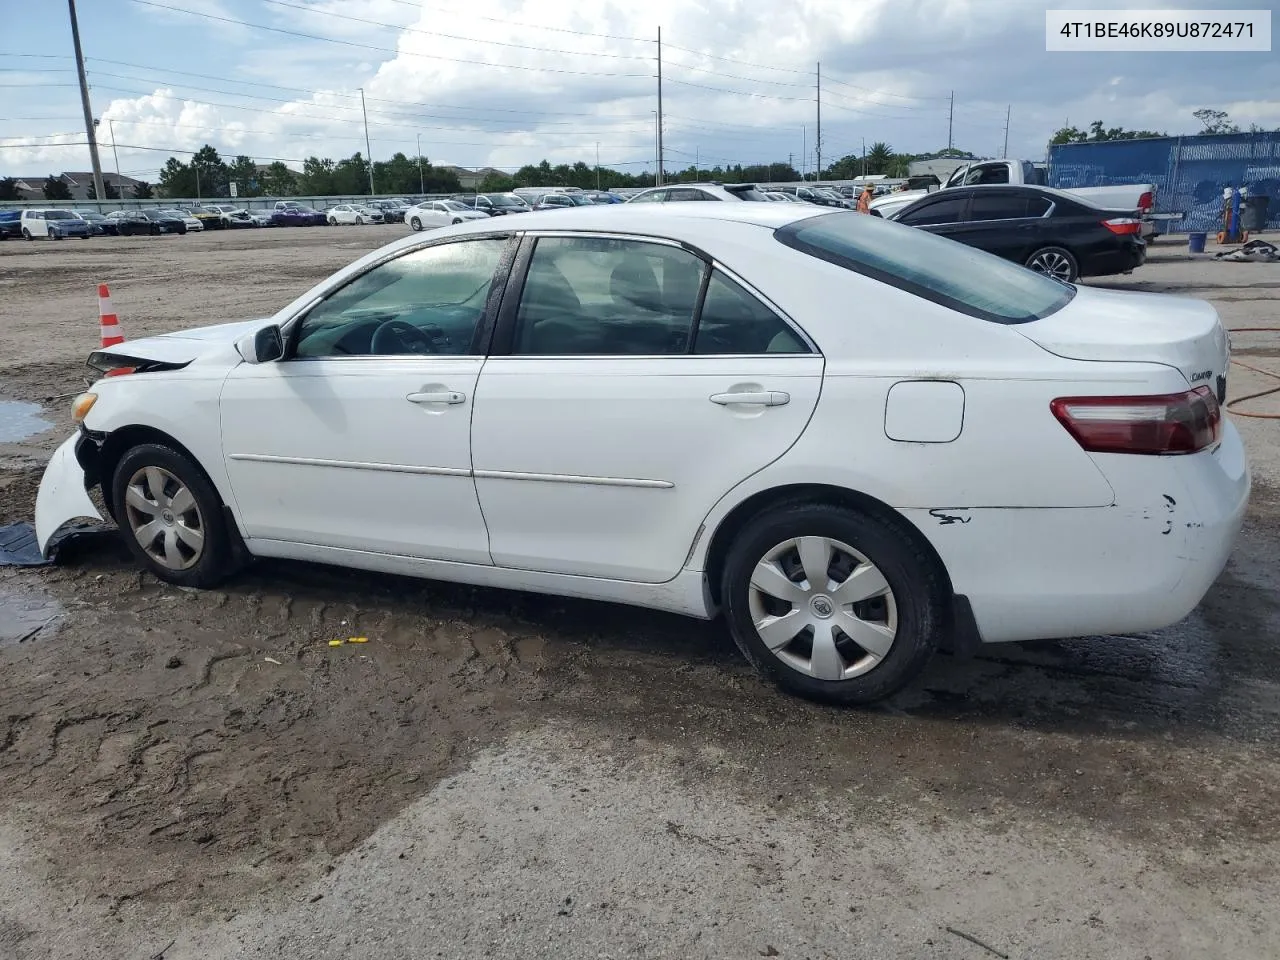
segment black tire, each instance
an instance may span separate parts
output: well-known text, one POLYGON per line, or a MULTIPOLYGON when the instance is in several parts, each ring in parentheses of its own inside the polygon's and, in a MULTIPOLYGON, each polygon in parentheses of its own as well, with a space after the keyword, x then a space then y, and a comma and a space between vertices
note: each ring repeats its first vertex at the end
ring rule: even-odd
POLYGON ((23 227, 21 230, 21 234, 24 239, 30 241, 34 239, 31 233, 28 228, 23 227))
POLYGON ((461 218, 455 218, 451 221, 453 225, 457 225, 463 222, 461 218))
POLYGON ((153 224, 150 229, 150 234, 155 236, 159 236, 162 232, 162 227, 158 224, 153 224))
POLYGON ((736 644, 754 667, 787 691, 814 700, 842 704, 868 704, 897 692, 920 672, 938 645, 947 624, 948 585, 935 560, 902 525, 887 518, 838 506, 816 503, 796 503, 768 509, 746 523, 729 549, 722 576, 721 593, 726 619, 736 644), (897 625, 892 644, 882 659, 863 674, 840 680, 823 680, 805 674, 773 653, 760 637, 750 611, 750 586, 754 569, 770 550, 792 538, 812 536, 837 540, 862 554, 880 571, 893 594, 897 625))
POLYGON ((221 499, 202 470, 182 454, 164 445, 149 443, 133 447, 122 456, 111 479, 111 497, 114 514, 127 547, 140 564, 161 580, 181 586, 205 588, 214 586, 233 571, 233 550, 221 499), (134 534, 126 497, 130 480, 145 467, 159 467, 182 483, 193 495, 200 522, 198 528, 203 534, 203 550, 196 562, 184 569, 175 569, 161 563, 147 552, 134 534))
POLYGON ((1035 250, 1028 258, 1025 265, 1029 268, 1066 282, 1073 282, 1079 278, 1079 269, 1078 262, 1072 253, 1067 249, 1056 246, 1049 246, 1035 250), (1060 273, 1047 268, 1047 264, 1057 264, 1062 263, 1064 272, 1060 273))
POLYGON ((416 217, 411 219, 409 224, 412 230, 418 232, 422 230, 422 223, 420 219, 416 217))

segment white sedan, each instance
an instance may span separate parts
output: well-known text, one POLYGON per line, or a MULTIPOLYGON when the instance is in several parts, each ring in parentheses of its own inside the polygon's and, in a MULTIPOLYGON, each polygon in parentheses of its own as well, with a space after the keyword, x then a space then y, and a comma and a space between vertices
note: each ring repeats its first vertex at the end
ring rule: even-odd
POLYGON ((405 221, 415 232, 440 227, 459 224, 467 221, 489 219, 489 214, 484 211, 475 209, 453 200, 425 201, 406 210, 405 221))
POLYGON ((328 225, 351 224, 361 225, 369 223, 384 223, 385 217, 381 210, 357 204, 339 204, 325 210, 328 225))
POLYGON ((86 491, 98 488, 137 561, 166 582, 211 587, 251 557, 284 557, 474 584, 631 603, 709 619, 719 611, 750 662, 797 694, 843 702, 870 702, 902 687, 938 647, 1151 630, 1178 621, 1196 606, 1225 565, 1243 516, 1251 481, 1240 437, 1219 411, 1227 373, 1228 341, 1213 306, 1197 300, 1069 286, 977 250, 893 222, 794 203, 671 204, 528 214, 519 223, 479 221, 403 238, 356 261, 270 317, 122 343, 90 355, 94 369, 133 371, 100 380, 73 405, 81 429, 54 454, 39 488, 35 523, 42 550, 64 522, 98 515, 86 491))

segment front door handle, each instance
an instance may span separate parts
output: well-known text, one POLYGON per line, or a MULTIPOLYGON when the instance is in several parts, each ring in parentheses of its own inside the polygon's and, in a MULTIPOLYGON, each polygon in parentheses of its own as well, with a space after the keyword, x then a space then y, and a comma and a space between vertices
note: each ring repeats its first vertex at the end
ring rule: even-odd
POLYGON ((787 404, 791 398, 788 393, 780 391, 739 391, 714 394, 709 397, 711 402, 722 405, 745 404, 749 405, 778 406, 787 404))
POLYGON ((406 398, 409 402, 417 404, 462 404, 466 398, 464 393, 456 391, 435 391, 433 392, 417 392, 408 394, 406 398))

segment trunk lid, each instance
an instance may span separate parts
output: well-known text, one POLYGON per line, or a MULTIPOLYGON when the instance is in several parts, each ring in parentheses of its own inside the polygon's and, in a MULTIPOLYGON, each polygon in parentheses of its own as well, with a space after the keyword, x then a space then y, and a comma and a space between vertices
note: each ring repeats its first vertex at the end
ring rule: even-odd
POLYGON ((1225 399, 1229 341, 1215 308, 1205 301, 1170 295, 1101 290, 1080 286, 1070 304, 1047 318, 1011 327, 1046 350, 1066 358, 1090 361, 1135 361, 1160 363, 1180 370, 1191 386, 1209 385, 1221 404, 1225 399))

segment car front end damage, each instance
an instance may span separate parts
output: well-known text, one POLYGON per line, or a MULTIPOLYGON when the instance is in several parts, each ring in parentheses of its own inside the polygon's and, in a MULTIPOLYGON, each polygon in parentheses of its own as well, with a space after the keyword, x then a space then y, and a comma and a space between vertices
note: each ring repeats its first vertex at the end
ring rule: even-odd
POLYGON ((89 496, 88 491, 97 481, 96 463, 100 447, 83 431, 65 440, 54 453, 45 469, 37 494, 35 514, 35 524, 38 545, 42 555, 47 559, 51 538, 67 523, 80 519, 102 521, 103 517, 89 496), (86 470, 85 460, 92 465, 92 473, 86 470))

